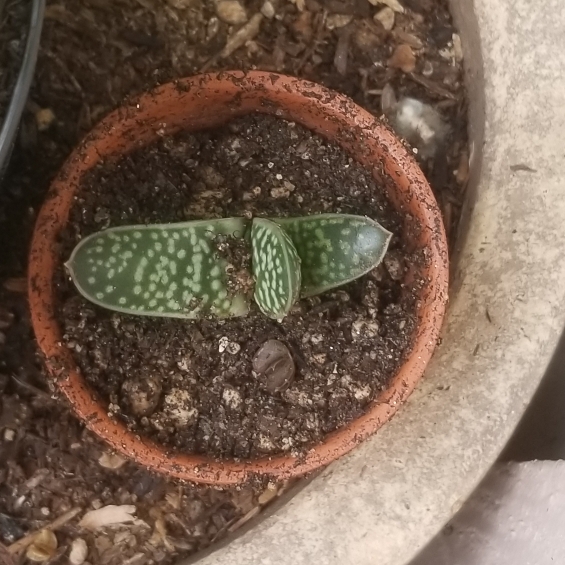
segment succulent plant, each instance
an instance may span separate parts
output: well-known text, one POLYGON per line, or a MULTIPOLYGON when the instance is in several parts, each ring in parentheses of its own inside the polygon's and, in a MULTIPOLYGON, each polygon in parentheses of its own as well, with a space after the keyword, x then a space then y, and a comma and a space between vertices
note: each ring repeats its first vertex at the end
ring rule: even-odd
POLYGON ((255 283, 254 298, 263 314, 281 320, 300 296, 311 296, 354 280, 378 265, 383 258, 392 235, 376 222, 366 217, 334 214, 324 214, 298 218, 264 219, 231 218, 156 225, 140 225, 111 228, 85 238, 75 247, 66 266, 77 289, 85 298, 105 308, 130 314, 187 318, 197 318, 209 315, 224 317, 245 315, 249 311, 250 294, 237 285, 230 284, 231 270, 218 242, 228 237, 251 246, 252 268, 255 283))

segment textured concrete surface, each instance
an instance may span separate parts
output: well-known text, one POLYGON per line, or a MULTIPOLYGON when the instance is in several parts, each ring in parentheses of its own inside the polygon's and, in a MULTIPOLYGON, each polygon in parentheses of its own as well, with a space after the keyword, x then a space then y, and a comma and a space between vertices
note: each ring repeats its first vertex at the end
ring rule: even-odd
POLYGON ((565 562, 565 532, 562 527, 565 508, 565 461, 533 461, 525 463, 512 463, 498 466, 490 472, 478 489, 466 503, 464 507, 410 565, 553 565, 565 562))
MULTIPOLYGON (((459 268, 443 340, 425 380, 396 418, 352 454, 333 465, 303 489, 289 503, 228 546, 201 560, 202 565, 304 565, 308 564, 400 565, 406 563, 437 533, 445 522, 456 512, 498 456, 531 399, 554 350, 565 321, 565 103, 565 34, 565 3, 561 0, 541 0, 533 6, 531 0, 474 0, 484 64, 485 94, 484 155, 482 167, 474 172, 479 178, 476 204, 470 212, 469 229, 460 253, 459 268)), ((472 28, 471 1, 458 0, 459 21, 472 28)), ((475 156, 480 155, 481 139, 475 139, 475 156)), ((463 33, 464 46, 473 38, 463 33)), ((481 101, 475 100, 475 118, 481 101)))

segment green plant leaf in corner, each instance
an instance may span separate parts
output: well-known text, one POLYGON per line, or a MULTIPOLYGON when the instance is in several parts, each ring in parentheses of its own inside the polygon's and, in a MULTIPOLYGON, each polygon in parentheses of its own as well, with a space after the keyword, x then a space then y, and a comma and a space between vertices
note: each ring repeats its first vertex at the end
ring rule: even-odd
POLYGON ((244 237, 248 222, 243 217, 168 224, 118 227, 99 232, 83 239, 75 248, 66 266, 76 287, 83 296, 94 303, 106 308, 128 314, 183 318, 198 318, 211 314, 221 317, 240 316, 247 314, 249 304, 246 296, 242 294, 230 295, 228 288, 227 262, 218 252, 215 243, 217 236, 244 237))
POLYGON ((255 279, 255 300, 262 312, 271 318, 282 319, 289 311, 299 296, 301 281, 300 259, 291 240, 285 232, 275 223, 266 219, 257 218, 253 220, 251 233, 253 272, 255 279))
POLYGON ((368 272, 381 262, 387 250, 392 234, 375 221, 367 217, 341 214, 322 214, 303 217, 277 219, 273 220, 287 232, 293 243, 301 260, 302 268, 302 296, 312 296, 355 280, 368 272))

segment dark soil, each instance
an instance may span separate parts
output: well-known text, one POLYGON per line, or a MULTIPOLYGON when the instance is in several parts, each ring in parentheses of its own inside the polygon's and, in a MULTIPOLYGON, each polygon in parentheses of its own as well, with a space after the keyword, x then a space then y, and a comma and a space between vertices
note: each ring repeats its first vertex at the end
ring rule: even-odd
POLYGON ((109 405, 109 410, 127 422, 131 429, 183 451, 206 454, 221 458, 249 458, 289 451, 295 453, 320 441, 323 436, 357 417, 394 374, 410 348, 415 321, 415 298, 411 289, 403 287, 404 265, 418 259, 406 254, 400 235, 401 220, 369 173, 335 145, 329 144, 302 127, 270 116, 254 115, 239 119, 218 130, 164 139, 115 163, 99 166, 85 178, 71 214, 70 228, 64 236, 62 264, 78 241, 103 227, 141 223, 173 222, 184 219, 252 215, 281 216, 333 212, 365 214, 379 221, 394 234, 386 264, 343 288, 299 303, 281 323, 267 318, 254 308, 249 316, 227 320, 190 321, 119 315, 94 306, 78 294, 71 282, 62 281, 59 288, 65 340, 72 348, 83 374, 109 405), (290 347, 297 370, 293 385, 282 393, 267 393, 252 372, 252 358, 267 339, 278 339, 290 347), (147 380, 159 382, 144 393, 144 407, 149 393, 152 410, 132 408, 131 390, 139 391, 147 380), (224 349, 222 339, 232 345, 224 349))
POLYGON ((0 128, 3 123, 7 108, 12 96, 14 87, 21 68, 29 26, 31 10, 31 0, 8 0, 0 4, 0 128))
MULTIPOLYGON (((289 1, 273 2, 275 18, 263 18, 257 34, 227 57, 210 60, 221 51, 236 28, 218 20, 212 0, 49 0, 36 75, 11 162, 0 189, 0 543, 9 545, 27 533, 38 531, 58 517, 64 508, 76 504, 82 512, 56 531, 59 547, 52 563, 66 563, 70 543, 82 537, 88 545, 87 562, 93 565, 169 565, 211 544, 255 515, 258 505, 285 489, 284 483, 268 488, 214 490, 155 478, 130 463, 113 470, 98 463, 107 448, 75 421, 60 398, 53 401, 30 327, 25 290, 27 251, 35 216, 53 176, 76 144, 100 118, 127 98, 165 81, 199 72, 208 63, 210 69, 257 68, 284 72, 320 82, 346 94, 375 115, 381 114, 380 94, 387 83, 398 96, 411 95, 439 110, 451 128, 449 140, 433 161, 423 164, 444 215, 449 241, 453 246, 468 174, 467 120, 461 61, 449 54, 454 30, 445 0, 400 0, 407 11, 395 14, 394 29, 386 33, 371 19, 383 6, 372 6, 368 1, 308 0, 302 13, 289 1), (132 503, 149 527, 141 527, 128 523, 87 533, 76 525, 84 513, 102 504, 119 504, 132 503), (408 41, 414 46, 415 71, 407 73, 387 65, 393 50, 408 41), (326 24, 337 16, 350 16, 351 35, 326 24), (348 58, 339 57, 340 69, 334 63, 338 42, 348 58), (166 495, 182 488, 180 502, 166 495), (154 534, 157 529, 170 535, 173 541, 154 534)), ((259 10, 261 1, 245 1, 249 18, 259 10)))

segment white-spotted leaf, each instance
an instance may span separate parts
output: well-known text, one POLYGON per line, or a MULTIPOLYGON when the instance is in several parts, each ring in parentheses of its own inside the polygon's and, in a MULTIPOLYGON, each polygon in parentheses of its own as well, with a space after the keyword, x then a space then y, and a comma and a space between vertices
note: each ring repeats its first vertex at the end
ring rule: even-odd
POLYGON ((375 221, 367 217, 341 214, 322 214, 312 216, 276 219, 272 220, 284 229, 291 239, 301 260, 302 268, 302 280, 301 295, 306 296, 315 295, 350 282, 367 273, 381 262, 386 252, 392 234, 375 221))
POLYGON ((251 233, 253 272, 255 279, 255 300, 262 312, 271 318, 280 319, 286 315, 298 298, 300 292, 301 278, 300 259, 289 236, 275 223, 266 219, 254 218, 251 233))
POLYGON ((226 270, 227 262, 219 254, 214 246, 217 236, 244 237, 248 222, 242 218, 221 219, 146 226, 142 225, 112 228, 87 237, 76 246, 66 266, 79 292, 89 300, 108 309, 130 314, 185 318, 197 318, 209 314, 224 317, 245 315, 248 310, 248 299, 243 295, 229 295, 226 270))

